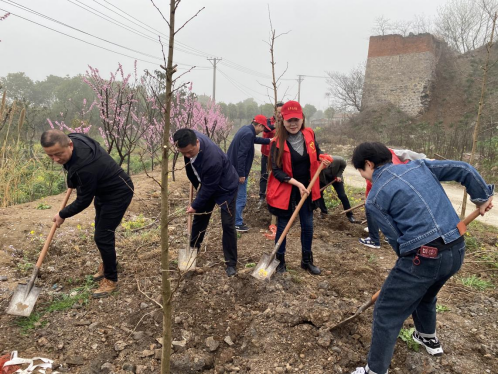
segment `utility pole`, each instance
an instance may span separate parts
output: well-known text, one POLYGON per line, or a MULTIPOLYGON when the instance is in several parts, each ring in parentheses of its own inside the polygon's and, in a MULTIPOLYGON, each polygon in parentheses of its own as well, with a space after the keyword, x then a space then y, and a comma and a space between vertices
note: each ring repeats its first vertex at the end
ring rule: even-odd
POLYGON ((216 103, 215 99, 216 83, 216 66, 218 61, 222 60, 222 58, 217 58, 213 57, 215 58, 207 58, 208 61, 210 61, 214 68, 213 71, 213 90, 212 99, 214 103, 216 103))
POLYGON ((301 83, 304 79, 303 80, 304 75, 298 75, 298 102, 300 102, 300 95, 301 83))

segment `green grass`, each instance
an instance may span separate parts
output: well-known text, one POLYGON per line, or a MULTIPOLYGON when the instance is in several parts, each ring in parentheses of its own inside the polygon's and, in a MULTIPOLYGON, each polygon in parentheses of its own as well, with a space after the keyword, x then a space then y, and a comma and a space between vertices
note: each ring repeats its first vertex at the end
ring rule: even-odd
POLYGON ((41 202, 37 207, 36 209, 40 210, 44 210, 52 208, 51 207, 51 206, 43 202, 41 202))
POLYGON ((245 263, 245 268, 254 268, 256 265, 256 263, 247 263, 246 265, 245 263))
POLYGON ((419 350, 419 344, 412 339, 412 335, 415 329, 413 328, 408 329, 402 328, 399 333, 398 338, 399 338, 407 344, 408 348, 414 351, 418 352, 419 350))
MULTIPOLYGON (((45 315, 54 312, 63 311, 71 308, 76 302, 84 305, 88 304, 94 284, 92 280, 92 276, 87 276, 84 282, 81 286, 71 289, 68 294, 63 294, 54 299, 47 307, 41 309, 40 311, 32 313, 29 317, 22 317, 17 319, 15 323, 21 329, 21 333, 24 335, 28 334, 30 330, 40 327, 43 327, 49 322, 42 319, 45 315)), ((70 283, 73 283, 72 279, 70 283)))
POLYGON ((437 304, 436 307, 436 312, 438 313, 442 313, 448 311, 450 311, 450 308, 444 305, 437 304))
POLYGON ((470 276, 462 278, 460 280, 463 285, 474 289, 482 291, 489 288, 494 288, 494 284, 492 284, 492 282, 480 278, 475 275, 470 276))

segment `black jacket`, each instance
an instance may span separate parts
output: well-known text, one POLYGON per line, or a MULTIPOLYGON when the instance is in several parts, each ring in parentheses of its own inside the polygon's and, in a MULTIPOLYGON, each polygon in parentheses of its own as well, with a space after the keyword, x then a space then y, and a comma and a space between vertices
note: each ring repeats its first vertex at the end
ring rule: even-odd
POLYGON ((231 143, 227 152, 228 157, 231 163, 237 171, 239 177, 248 177, 250 172, 254 157, 254 144, 270 144, 271 139, 265 138, 257 137, 254 126, 251 124, 240 128, 235 135, 231 143))
POLYGON ((229 161, 227 156, 213 141, 203 134, 194 131, 200 143, 200 150, 193 164, 194 167, 200 178, 200 183, 194 172, 189 158, 184 157, 187 175, 190 181, 197 190, 201 183, 201 187, 191 205, 193 209, 198 211, 203 209, 211 198, 223 209, 227 209, 227 207, 234 197, 238 188, 239 179, 236 171, 229 161))
POLYGON ((68 135, 73 143, 73 151, 71 159, 63 166, 67 173, 67 183, 69 188, 76 188, 77 193, 77 197, 75 201, 59 212, 59 216, 64 219, 76 215, 88 207, 95 196, 101 201, 112 201, 123 197, 133 193, 133 185, 131 179, 125 172, 103 148, 93 139, 85 135, 77 133, 72 133, 68 135))
POLYGON ((346 161, 342 157, 338 156, 333 156, 333 162, 329 166, 329 167, 323 170, 320 175, 320 183, 321 187, 323 187, 331 182, 337 177, 343 178, 343 172, 347 166, 346 161))

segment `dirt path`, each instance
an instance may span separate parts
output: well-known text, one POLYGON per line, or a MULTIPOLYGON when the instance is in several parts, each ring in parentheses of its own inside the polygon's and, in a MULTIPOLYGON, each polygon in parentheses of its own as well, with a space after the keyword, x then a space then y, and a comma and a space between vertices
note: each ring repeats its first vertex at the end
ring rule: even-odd
MULTIPOLYGON (((262 235, 271 222, 268 210, 257 211, 259 171, 254 171, 250 177, 248 199, 244 217, 251 230, 238 238, 238 275, 226 278, 221 247, 221 228, 219 211, 214 213, 199 255, 196 272, 183 274, 177 270, 177 250, 187 244, 186 216, 181 214, 169 224, 171 282, 174 289, 172 320, 173 353, 171 357, 172 374, 198 373, 209 374, 263 374, 286 373, 313 374, 348 373, 365 363, 371 336, 372 309, 366 311, 354 322, 331 332, 328 328, 355 312, 360 305, 380 288, 397 257, 384 242, 381 249, 366 248, 359 244, 358 238, 365 235, 362 225, 349 223, 336 207, 325 220, 314 214, 314 261, 322 270, 322 276, 313 276, 300 269, 300 224, 295 224, 288 235, 286 257, 289 272, 276 275, 268 282, 260 282, 251 277, 252 268, 264 252, 273 249, 273 243, 262 235)), ((158 374, 161 355, 162 331, 160 247, 160 233, 156 223, 161 207, 159 186, 144 175, 135 175, 136 195, 125 217, 126 223, 135 222, 118 228, 117 239, 120 290, 109 298, 96 300, 88 297, 88 293, 94 286, 86 276, 95 272, 99 259, 92 236, 93 209, 67 220, 57 232, 37 282, 42 291, 30 320, 0 313, 0 356, 17 349, 20 357, 47 357, 55 360, 55 368, 62 372, 89 374, 158 374), (134 228, 142 225, 152 223, 146 229, 134 228)), ((485 257, 497 252, 497 232, 482 228, 472 233, 469 252, 461 271, 446 284, 439 295, 438 332, 446 354, 440 358, 430 357, 423 351, 413 351, 399 338, 390 369, 395 373, 497 374, 497 269, 490 261, 497 263, 497 257, 485 257), (484 285, 481 289, 465 286, 461 280, 473 277, 484 285)), ((0 310, 5 311, 16 283, 26 281, 58 206, 63 194, 42 199, 53 208, 46 210, 36 210, 41 201, 0 209, 0 310)), ((189 185, 182 170, 175 181, 169 184, 171 212, 182 212, 187 205, 189 185)), ((410 317, 404 324, 405 330, 414 327, 410 317)), ((359 199, 363 195, 359 191, 350 197, 359 199)), ((363 211, 357 211, 356 217, 363 220, 363 211)))
MULTIPOLYGON (((443 187, 453 205, 458 213, 460 215, 462 204, 464 188, 456 183, 443 183, 443 187)), ((344 171, 345 182, 356 187, 363 188, 365 187, 365 181, 353 167, 350 163, 344 171)), ((498 215, 497 192, 494 195, 494 208, 484 216, 477 218, 477 221, 498 227, 498 215)), ((470 214, 476 207, 468 200, 466 210, 466 215, 470 214)))

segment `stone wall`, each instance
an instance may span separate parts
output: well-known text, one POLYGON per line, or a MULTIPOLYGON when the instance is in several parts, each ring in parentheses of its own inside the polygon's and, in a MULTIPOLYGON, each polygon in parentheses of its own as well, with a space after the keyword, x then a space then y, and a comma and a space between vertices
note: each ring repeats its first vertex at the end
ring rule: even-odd
POLYGON ((370 108, 389 103, 393 104, 408 114, 414 116, 422 113, 428 108, 431 96, 432 84, 434 80, 439 51, 439 42, 430 34, 420 34, 420 35, 404 37, 397 35, 371 36, 370 41, 362 101, 362 109, 370 108))

